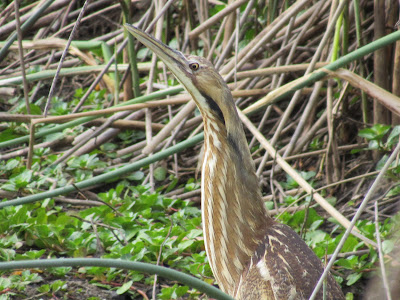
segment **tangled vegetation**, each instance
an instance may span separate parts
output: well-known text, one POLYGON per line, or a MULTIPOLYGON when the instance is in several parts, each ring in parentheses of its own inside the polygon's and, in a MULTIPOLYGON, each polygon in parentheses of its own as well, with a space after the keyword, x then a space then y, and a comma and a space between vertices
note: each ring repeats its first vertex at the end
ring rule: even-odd
MULTIPOLYGON (((330 260, 354 217, 358 231, 347 237, 331 270, 349 299, 359 299, 366 292, 367 280, 379 273, 379 259, 391 264, 396 262, 399 221, 399 161, 395 158, 400 135, 398 102, 400 93, 399 40, 395 25, 399 10, 398 3, 381 1, 275 1, 136 1, 122 0, 76 1, 48 0, 44 1, 1 2, 0 15, 0 200, 0 265, 6 262, 58 258, 111 258, 155 264, 178 270, 215 285, 205 252, 201 225, 199 163, 201 148, 201 117, 187 94, 162 63, 123 30, 124 22, 138 25, 177 50, 207 57, 226 79, 238 106, 270 143, 271 148, 250 130, 246 131, 266 205, 276 218, 292 227, 326 264, 330 260), (272 151, 281 155, 291 165, 286 168, 272 151), (370 188, 378 177, 377 186, 370 188)), ((96 266, 44 268, 0 270, 0 299, 207 299, 205 293, 175 281, 138 271, 96 266)))

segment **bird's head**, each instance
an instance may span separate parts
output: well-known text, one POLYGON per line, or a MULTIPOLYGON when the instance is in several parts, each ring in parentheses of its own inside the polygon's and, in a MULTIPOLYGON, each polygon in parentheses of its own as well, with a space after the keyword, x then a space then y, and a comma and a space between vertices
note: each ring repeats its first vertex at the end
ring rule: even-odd
POLYGON ((185 55, 178 51, 173 49, 139 29, 131 25, 127 24, 125 26, 130 33, 137 39, 156 54, 164 63, 192 96, 204 117, 212 117, 219 120, 228 131, 231 123, 234 130, 237 126, 238 118, 230 90, 221 76, 215 69, 211 63, 204 58, 191 55, 185 55))

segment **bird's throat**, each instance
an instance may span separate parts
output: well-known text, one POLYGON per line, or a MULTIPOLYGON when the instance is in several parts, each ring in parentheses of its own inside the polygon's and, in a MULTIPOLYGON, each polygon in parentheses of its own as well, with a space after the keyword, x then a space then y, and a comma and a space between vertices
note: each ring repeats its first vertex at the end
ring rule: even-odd
POLYGON ((249 263, 251 257, 255 252, 259 242, 263 240, 263 230, 271 220, 268 216, 261 197, 257 178, 252 164, 250 156, 245 154, 249 150, 243 133, 240 137, 227 133, 224 126, 216 117, 208 116, 204 122, 205 139, 204 160, 202 174, 202 215, 207 254, 214 274, 219 274, 216 279, 223 290, 231 294, 239 283, 241 275, 249 263))

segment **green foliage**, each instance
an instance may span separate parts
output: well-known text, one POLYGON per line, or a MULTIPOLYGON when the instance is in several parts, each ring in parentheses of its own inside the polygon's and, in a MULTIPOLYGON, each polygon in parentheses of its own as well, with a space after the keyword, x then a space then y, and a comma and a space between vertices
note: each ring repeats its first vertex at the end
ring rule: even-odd
MULTIPOLYGON (((280 182, 283 188, 287 189, 291 189, 298 188, 299 185, 298 184, 291 176, 287 174, 286 176, 287 180, 286 182, 280 182)), ((297 173, 305 180, 307 181, 312 178, 315 177, 316 173, 313 171, 306 172, 302 171, 297 173)))
MULTIPOLYGON (((156 263, 191 274, 213 284, 212 274, 206 255, 202 238, 201 217, 199 207, 192 206, 191 202, 168 198, 158 193, 150 193, 147 186, 131 184, 128 180, 139 183, 144 177, 143 171, 137 171, 109 187, 104 186, 97 196, 111 206, 103 205, 77 210, 70 210, 51 199, 22 206, 8 207, 0 210, 0 230, 3 234, 0 238, 0 261, 28 259, 39 259, 43 257, 83 257, 100 255, 105 258, 119 258, 143 262, 156 263)), ((40 149, 34 154, 48 158, 36 161, 36 171, 27 170, 20 158, 11 159, 0 163, 0 175, 9 179, 1 186, 14 191, 50 187, 47 177, 57 180, 57 184, 61 185, 71 177, 76 181, 93 175, 93 170, 107 166, 99 158, 99 154, 88 154, 69 159, 63 173, 57 166, 53 168, 46 168, 55 158, 46 149, 40 149), (42 174, 41 178, 34 174, 39 170, 42 174)), ((40 286, 42 293, 50 293, 63 290, 63 276, 74 274, 92 279, 96 284, 109 289, 114 289, 119 293, 134 293, 133 287, 138 282, 151 285, 154 277, 137 272, 95 267, 85 267, 77 270, 70 268, 54 268, 47 272, 60 278, 60 282, 47 283, 40 286), (122 282, 117 288, 100 282, 122 282)), ((311 207, 307 211, 301 210, 291 214, 283 213, 279 219, 301 234, 306 242, 322 260, 328 254, 332 254, 339 242, 342 235, 332 236, 321 229, 324 221, 315 208, 311 207)), ((365 271, 374 267, 377 257, 376 251, 371 250, 369 254, 340 258, 335 264, 337 272, 341 273, 347 286, 359 281, 365 271)), ((27 285, 43 280, 35 273, 22 272, 1 280, 1 287, 10 288, 14 291, 23 291, 27 285)), ((162 288, 158 297, 163 300, 177 298, 186 293, 199 295, 184 286, 176 285, 162 288)), ((389 253, 393 248, 393 241, 386 239, 394 224, 388 220, 380 225, 381 235, 384 239, 383 248, 385 253, 389 253)), ((369 239, 375 239, 375 224, 368 221, 358 221, 357 226, 369 239)), ((351 252, 364 248, 364 243, 350 235, 341 252, 351 252)), ((188 192, 199 188, 198 180, 190 178, 183 187, 188 192)), ((291 177, 287 177, 287 181, 283 183, 284 187, 291 188, 298 186, 291 177)), ((314 179, 315 172, 301 172, 302 177, 309 181, 314 179)), ((285 204, 293 204, 298 201, 298 197, 286 197, 285 204)), ((175 177, 169 177, 171 188, 175 187, 178 182, 175 177)), ((305 198, 302 203, 309 203, 309 199, 305 198)))
POLYGON ((116 292, 120 295, 126 293, 131 287, 134 281, 132 280, 129 281, 125 283, 119 288, 118 288, 116 292))
POLYGON ((0 134, 0 140, 3 141, 7 141, 12 140, 20 136, 21 135, 16 134, 14 130, 12 128, 8 128, 6 129, 1 131, 0 134))
POLYGON ((167 173, 167 169, 163 167, 157 167, 154 171, 154 178, 158 181, 164 181, 166 178, 167 173))
POLYGON ((5 190, 13 191, 17 191, 22 188, 25 188, 31 181, 33 173, 31 170, 24 170, 23 172, 10 178, 9 183, 2 186, 5 190))
MULTIPOLYGON (((80 257, 97 255, 102 248, 103 257, 127 259, 137 261, 156 263, 161 249, 160 264, 188 272, 200 278, 212 276, 203 247, 200 210, 196 207, 191 206, 190 202, 166 198, 158 194, 149 193, 146 186, 133 186, 122 180, 116 187, 97 194, 103 201, 113 206, 115 210, 106 205, 97 206, 77 211, 66 211, 52 200, 14 207, 6 207, 0 211, 0 229, 3 234, 0 238, 0 260, 38 259, 44 256, 48 257, 55 256, 80 257), (16 250, 22 247, 29 249, 22 252, 16 250), (187 253, 196 253, 193 257, 187 253)), ((35 187, 41 181, 33 175, 33 171, 26 170, 21 161, 17 159, 12 159, 6 162, 1 163, 0 168, 3 176, 8 176, 9 180, 1 187, 16 190, 27 188, 35 178, 35 187)), ((118 293, 129 290, 128 283, 144 281, 150 278, 141 273, 92 267, 79 269, 79 273, 101 280, 120 281, 127 277, 131 280, 118 289, 118 293)), ((66 170, 77 181, 93 175, 93 169, 106 166, 95 153, 69 159, 66 170)), ((40 279, 36 274, 31 277, 20 278, 18 286, 12 281, 4 281, 3 285, 14 289, 23 290, 26 285, 40 279)), ((49 272, 57 276, 64 276, 74 271, 70 268, 54 268, 49 272)), ((62 288, 61 283, 57 288, 55 284, 41 286, 41 293, 49 293, 62 288)), ((168 292, 160 291, 165 294, 180 295, 186 291, 188 287, 178 287, 168 292)), ((132 180, 141 180, 144 172, 137 172, 128 177, 132 180)), ((48 170, 43 174, 56 174, 61 177, 56 168, 48 170)), ((197 183, 191 181, 188 185, 194 187, 197 183)))
POLYGON ((176 284, 173 286, 168 288, 164 288, 162 291, 162 293, 158 295, 158 298, 167 300, 168 299, 178 299, 183 296, 187 293, 189 288, 186 286, 179 286, 176 284))
POLYGON ((28 270, 25 271, 20 272, 20 274, 16 273, 15 273, 6 277, 0 277, 0 291, 8 289, 13 289, 16 291, 20 291, 24 290, 27 285, 40 282, 44 279, 36 273, 32 273, 28 270))
MULTIPOLYGON (((186 272, 213 284, 212 274, 203 246, 200 210, 190 202, 163 196, 161 192, 167 193, 177 187, 183 187, 186 193, 200 188, 199 180, 190 177, 183 185, 179 179, 169 174, 166 167, 160 166, 153 171, 156 182, 164 184, 154 193, 150 193, 147 186, 141 185, 146 175, 146 169, 129 174, 119 182, 105 183, 95 191, 102 202, 97 206, 79 208, 50 199, 22 206, 8 207, 0 210, 0 261, 36 259, 47 257, 92 257, 115 258, 159 264, 186 272)), ((94 172, 109 167, 107 160, 116 158, 116 149, 132 144, 145 138, 144 132, 137 130, 121 130, 116 139, 102 145, 93 152, 69 159, 64 166, 52 164, 61 156, 47 148, 41 148, 34 151, 32 170, 26 169, 24 158, 19 157, 0 161, 1 189, 12 192, 32 194, 88 179, 94 176, 94 172)), ((136 284, 152 285, 155 277, 137 272, 95 267, 74 268, 62 267, 47 270, 46 273, 62 279, 44 283, 43 277, 32 271, 6 273, 0 277, 0 290, 11 289, 7 296, 18 294, 30 284, 36 284, 43 297, 52 297, 54 293, 65 291, 66 282, 62 280, 66 276, 77 276, 88 279, 98 286, 115 290, 117 294, 134 293, 136 284), (113 286, 106 282, 117 282, 113 286)), ((284 213, 278 218, 296 230, 322 260, 336 249, 343 234, 336 235, 337 225, 329 235, 323 219, 309 197, 289 196, 284 199, 285 205, 307 204, 309 208, 292 213, 284 213)), ((338 280, 347 285, 356 284, 367 270, 374 268, 377 260, 377 253, 371 249, 368 254, 343 257, 336 261, 335 266, 338 280)), ((400 135, 400 126, 393 127, 377 124, 359 132, 359 136, 369 140, 369 149, 389 152, 396 144, 400 135)), ((255 24, 243 24, 244 37, 238 42, 239 51, 252 41, 259 32, 257 25, 271 23, 278 15, 276 7, 268 5, 257 9, 262 13, 252 17, 255 24)), ((49 113, 54 116, 69 114, 86 93, 88 88, 77 88, 71 102, 59 97, 53 97, 49 113)), ((159 284, 160 288, 159 299, 178 299, 188 293, 192 296, 198 296, 197 292, 178 284, 167 286, 159 284)), ((25 124, 10 123, 0 133, 0 141, 7 141, 29 133, 29 127, 25 124)), ((84 104, 84 109, 101 109, 111 96, 106 90, 92 91, 84 104)), ((379 231, 384 240, 382 245, 385 255, 394 249, 394 240, 387 239, 395 221, 387 220, 379 225, 379 231)), ((47 135, 41 140, 47 142, 56 140, 68 135, 75 136, 82 132, 82 127, 78 126, 47 135)), ((366 237, 374 240, 376 235, 375 224, 369 221, 358 221, 357 226, 366 237)), ((343 246, 342 253, 351 252, 367 248, 357 238, 350 236, 343 246)), ((27 113, 25 103, 17 96, 6 102, 12 107, 10 113, 27 113)), ((46 100, 44 96, 30 104, 31 114, 41 114, 46 100)), ((317 137, 310 144, 310 150, 322 150, 324 137, 317 137)), ((281 186, 286 189, 298 188, 297 182, 288 175, 281 186)), ((316 178, 316 172, 298 172, 302 177, 313 185, 316 178)), ((227 5, 213 5, 209 12, 211 17, 224 9, 227 5)), ((53 128, 55 124, 37 124, 37 132, 53 128)), ((388 176, 398 179, 399 168, 394 164, 388 176)), ((399 195, 400 184, 391 189, 387 196, 399 195)), ((139 57, 150 57, 148 49, 139 49, 139 57)), ((42 71, 38 65, 28 69, 28 75, 42 71)), ((169 46, 180 49, 178 39, 172 39, 169 46)), ((384 155, 378 163, 378 170, 386 161, 388 156, 384 155)), ((171 87, 179 82, 171 77, 168 82, 171 87)), ((333 206, 336 202, 336 198, 326 198, 333 206)), ((167 123, 169 119, 163 116, 158 122, 167 123)), ((272 209, 275 204, 271 201, 267 206, 272 209)), ((345 299, 352 299, 352 294, 348 294, 345 299)), ((201 55, 204 49, 198 49, 197 53, 201 55)), ((252 150, 258 150, 259 146, 255 145, 252 150)), ((124 159, 133 154, 127 154, 124 159)), ((200 38, 199 44, 204 43, 200 38)))
POLYGON ((311 141, 311 142, 309 146, 310 148, 310 150, 314 151, 323 149, 324 142, 320 140, 321 139, 317 137, 315 138, 311 141))
POLYGON ((38 288, 38 291, 45 295, 46 293, 48 296, 52 296, 52 294, 53 294, 60 291, 65 291, 66 289, 66 283, 65 281, 57 280, 50 284, 46 284, 42 285, 38 288))
POLYGON ((396 145, 398 141, 400 133, 400 126, 395 126, 390 133, 385 142, 384 138, 392 127, 388 125, 376 124, 371 127, 360 130, 358 135, 368 140, 369 144, 368 149, 375 150, 386 151, 390 151, 392 147, 396 145))
POLYGON ((200 182, 195 180, 194 178, 190 178, 185 185, 185 192, 187 192, 199 189, 200 187, 200 182))
MULTIPOLYGON (((89 96, 86 100, 84 104, 85 105, 95 105, 95 109, 99 109, 103 108, 104 99, 106 96, 107 89, 101 89, 103 90, 95 91, 91 92, 89 96)), ((75 94, 74 94, 72 103, 74 107, 75 106, 79 103, 81 99, 85 94, 87 92, 88 88, 79 88, 75 90, 75 94)))
MULTIPOLYGON (((290 214, 286 212, 279 216, 280 220, 290 226, 296 231, 305 233, 303 237, 305 241, 322 260, 328 255, 333 253, 341 240, 343 233, 335 237, 333 237, 327 233, 319 229, 323 224, 323 220, 313 208, 309 208, 307 213, 303 210, 290 214)), ((376 251, 371 248, 368 254, 358 256, 354 255, 344 258, 339 258, 335 263, 343 272, 345 279, 345 283, 349 286, 354 284, 360 280, 366 271, 374 268, 378 258, 376 251)), ((382 238, 385 239, 382 246, 385 254, 390 253, 394 247, 394 241, 390 239, 386 239, 391 233, 397 223, 396 218, 391 221, 389 219, 379 225, 379 230, 382 238)), ((372 240, 375 240, 376 232, 375 223, 367 220, 357 221, 356 225, 361 231, 363 235, 372 240)), ((364 248, 365 244, 353 236, 349 236, 346 240, 341 250, 341 253, 353 252, 364 248)))

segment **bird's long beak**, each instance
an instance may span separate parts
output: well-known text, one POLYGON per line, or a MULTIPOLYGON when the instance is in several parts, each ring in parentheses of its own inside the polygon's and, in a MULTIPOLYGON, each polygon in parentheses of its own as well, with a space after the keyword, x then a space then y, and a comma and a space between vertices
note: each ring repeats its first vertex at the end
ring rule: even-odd
POLYGON ((129 24, 125 24, 125 28, 138 40, 155 53, 164 63, 171 71, 175 76, 186 88, 190 93, 194 87, 193 83, 191 79, 191 72, 189 68, 189 64, 187 60, 182 53, 169 47, 145 32, 129 24))

